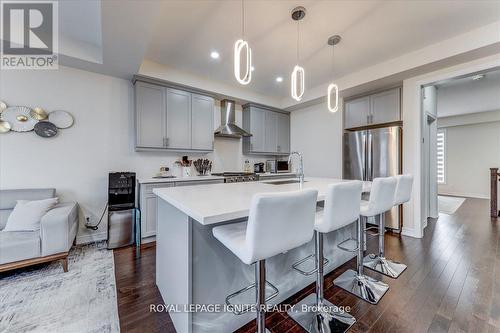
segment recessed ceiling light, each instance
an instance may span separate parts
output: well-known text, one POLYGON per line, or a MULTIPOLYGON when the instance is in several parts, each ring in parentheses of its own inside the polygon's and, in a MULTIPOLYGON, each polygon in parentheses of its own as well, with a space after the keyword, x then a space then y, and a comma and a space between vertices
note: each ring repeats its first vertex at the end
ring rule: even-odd
POLYGON ((282 82, 283 80, 284 79, 280 76, 278 77, 276 77, 276 82, 282 82))
POLYGON ((251 66, 251 71, 254 71, 255 69, 255 67, 253 66, 251 66))
POLYGON ((221 56, 220 55, 217 51, 212 51, 210 54, 211 58, 213 59, 217 59, 221 56))

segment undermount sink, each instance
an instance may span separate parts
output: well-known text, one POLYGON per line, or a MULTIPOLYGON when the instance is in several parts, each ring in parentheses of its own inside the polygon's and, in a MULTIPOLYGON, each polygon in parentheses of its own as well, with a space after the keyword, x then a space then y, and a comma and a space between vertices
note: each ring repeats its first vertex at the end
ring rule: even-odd
MULTIPOLYGON (((278 181, 268 182, 268 184, 277 185, 282 185, 289 184, 300 183, 300 181, 298 180, 281 180, 283 181, 278 181)), ((304 183, 306 182, 308 181, 304 181, 304 183)))

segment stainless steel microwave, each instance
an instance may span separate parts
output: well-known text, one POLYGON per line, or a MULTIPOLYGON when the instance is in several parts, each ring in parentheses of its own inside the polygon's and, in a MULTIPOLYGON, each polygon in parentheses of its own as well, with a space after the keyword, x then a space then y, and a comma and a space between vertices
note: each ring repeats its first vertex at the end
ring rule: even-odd
POLYGON ((289 161, 276 161, 276 172, 279 173, 286 173, 290 172, 290 166, 288 162, 289 161))

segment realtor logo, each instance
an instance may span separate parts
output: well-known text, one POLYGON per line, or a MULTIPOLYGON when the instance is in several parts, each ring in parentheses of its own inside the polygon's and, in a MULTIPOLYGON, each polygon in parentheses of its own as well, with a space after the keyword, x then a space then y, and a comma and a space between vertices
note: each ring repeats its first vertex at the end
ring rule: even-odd
POLYGON ((53 1, 38 1, 34 2, 24 1, 1 1, 1 40, 0 69, 58 69, 58 27, 57 23, 58 19, 57 2, 53 1))

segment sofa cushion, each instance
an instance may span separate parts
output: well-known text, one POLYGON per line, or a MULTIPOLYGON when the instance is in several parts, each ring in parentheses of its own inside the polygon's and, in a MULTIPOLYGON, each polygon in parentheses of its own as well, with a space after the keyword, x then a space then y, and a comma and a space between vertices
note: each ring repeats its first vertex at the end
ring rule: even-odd
POLYGON ((17 200, 39 200, 51 198, 55 197, 55 192, 56 192, 54 188, 42 188, 38 189, 16 189, 0 190, 0 210, 5 209, 12 209, 16 206, 17 200))
POLYGON ((0 231, 3 230, 7 222, 9 216, 12 211, 12 209, 4 209, 0 210, 0 231))
POLYGON ((4 229, 4 231, 35 231, 40 229, 40 222, 43 216, 58 203, 58 198, 50 198, 48 199, 30 201, 24 200, 18 200, 17 204, 8 219, 7 224, 4 229))
POLYGON ((8 263, 32 258, 40 256, 40 234, 38 231, 28 232, 16 232, 0 231, 0 264, 8 263))

